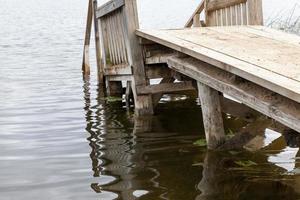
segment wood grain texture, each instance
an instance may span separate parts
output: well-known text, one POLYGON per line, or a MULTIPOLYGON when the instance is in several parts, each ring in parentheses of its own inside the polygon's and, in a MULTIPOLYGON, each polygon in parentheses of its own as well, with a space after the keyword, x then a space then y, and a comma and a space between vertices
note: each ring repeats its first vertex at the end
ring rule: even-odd
POLYGON ((126 29, 126 37, 125 35, 126 40, 127 50, 129 62, 133 69, 133 78, 132 85, 135 103, 135 115, 149 115, 153 114, 153 110, 152 99, 151 95, 142 95, 138 94, 136 88, 142 86, 146 86, 147 84, 145 69, 143 57, 142 48, 140 44, 139 45, 139 40, 135 33, 135 32, 139 27, 138 14, 137 9, 137 5, 136 0, 125 0, 124 13, 124 26, 126 29))
POLYGON ((198 60, 193 58, 179 58, 173 57, 168 60, 169 67, 198 81, 225 94, 233 97, 244 104, 258 111, 267 116, 272 118, 286 126, 300 132, 300 104, 263 87, 242 79, 234 79, 235 75, 198 60))
POLYGON ((113 12, 123 6, 124 6, 125 2, 124 0, 110 0, 110 1, 103 5, 97 9, 96 17, 99 18, 109 14, 112 12, 113 12))
POLYGON ((248 0, 210 0, 207 2, 206 9, 208 12, 221 9, 235 5, 242 3, 244 3, 248 0))
MULTIPOLYGON (((249 31, 246 26, 241 29, 238 27, 219 27, 201 28, 177 30, 163 30, 137 31, 137 34, 142 37, 173 49, 180 52, 196 58, 258 84, 296 101, 300 103, 300 52, 299 43, 293 43, 297 40, 290 40, 290 42, 285 42, 280 39, 274 39, 253 33, 248 33, 253 30, 253 27, 249 27, 249 31)), ((282 32, 279 37, 283 38, 282 32)))
POLYGON ((202 113, 205 132, 207 144, 208 149, 215 149, 219 146, 222 145, 225 141, 225 134, 222 116, 220 100, 218 91, 209 87, 201 82, 198 82, 197 85, 198 85, 199 97, 201 104, 202 113))
POLYGON ((93 17, 93 1, 91 0, 89 0, 88 9, 87 17, 86 28, 85 35, 84 46, 83 55, 82 70, 85 75, 89 75, 90 73, 90 69, 89 54, 90 40, 91 36, 91 32, 93 17))

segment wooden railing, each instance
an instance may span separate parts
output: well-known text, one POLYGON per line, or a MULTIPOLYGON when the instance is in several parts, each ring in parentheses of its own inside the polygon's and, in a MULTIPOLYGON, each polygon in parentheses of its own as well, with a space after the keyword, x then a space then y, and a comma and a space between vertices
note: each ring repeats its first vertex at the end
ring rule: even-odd
POLYGON ((247 25, 263 25, 263 21, 262 0, 203 0, 197 8, 184 27, 193 27, 191 26, 197 27, 203 25, 200 22, 200 16, 201 12, 205 11, 205 26, 224 26, 247 25))
POLYGON ((96 13, 96 17, 100 26, 100 33, 104 70, 105 75, 109 76, 116 75, 132 75, 131 64, 129 61, 129 55, 130 49, 128 41, 128 37, 127 28, 124 12, 125 0, 112 0, 97 9, 96 13))

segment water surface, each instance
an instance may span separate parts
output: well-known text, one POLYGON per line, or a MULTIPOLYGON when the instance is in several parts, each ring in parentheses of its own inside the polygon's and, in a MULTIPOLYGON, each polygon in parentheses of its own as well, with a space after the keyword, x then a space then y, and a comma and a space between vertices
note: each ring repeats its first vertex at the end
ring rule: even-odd
MULTIPOLYGON (((173 200, 194 199, 299 199, 300 189, 297 148, 287 148, 283 138, 276 139, 268 149, 256 153, 228 151, 215 153, 206 151, 205 147, 198 147, 193 144, 197 139, 204 138, 200 107, 195 99, 171 102, 166 98, 159 106, 157 115, 150 118, 134 118, 131 110, 127 110, 121 102, 106 102, 95 80, 95 67, 90 80, 83 80, 80 72, 81 64, 83 37, 87 2, 82 0, 62 0, 58 1, 44 0, 0 0, 0 148, 0 200, 33 199, 61 200, 68 199, 136 199, 169 199, 173 200), (238 166, 239 161, 250 161, 257 164, 247 167, 238 166)), ((181 27, 198 2, 190 0, 164 1, 143 0, 139 2, 142 28, 181 27)), ((248 123, 226 115, 226 130, 236 131, 248 123)), ((269 11, 281 9, 282 1, 265 0, 265 9, 267 13, 276 13, 269 11)), ((296 1, 290 0, 284 4, 286 9, 291 9, 296 1)))

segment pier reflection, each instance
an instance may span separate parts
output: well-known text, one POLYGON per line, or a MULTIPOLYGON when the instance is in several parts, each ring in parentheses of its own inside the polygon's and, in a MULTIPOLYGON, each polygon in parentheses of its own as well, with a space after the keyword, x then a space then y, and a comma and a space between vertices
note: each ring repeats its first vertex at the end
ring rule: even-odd
MULTIPOLYGON (((166 199, 175 200, 190 199, 201 200, 234 199, 296 199, 300 197, 300 181, 297 172, 299 165, 297 159, 298 151, 290 157, 285 156, 287 143, 291 146, 289 150, 297 150, 296 144, 297 138, 285 137, 266 130, 265 136, 260 138, 257 149, 268 145, 268 147, 254 153, 243 151, 226 151, 214 152, 208 151, 203 147, 199 147, 192 144, 201 136, 202 125, 196 121, 201 121, 200 116, 201 111, 197 105, 185 105, 181 107, 176 104, 171 106, 177 109, 172 109, 162 106, 163 114, 156 116, 135 118, 132 111, 128 111, 123 103, 119 101, 108 103, 101 92, 101 86, 93 85, 85 78, 84 91, 87 137, 91 151, 90 155, 94 180, 90 186, 93 191, 99 194, 100 198, 105 200, 114 199, 121 199, 125 200, 142 199, 150 200, 157 199, 166 199), (236 164, 242 161, 250 161, 256 164, 249 166, 243 166, 236 164), (94 94, 90 91, 98 91, 94 94), (292 166, 288 168, 283 166, 292 166)), ((227 124, 234 123, 230 120, 227 124)))

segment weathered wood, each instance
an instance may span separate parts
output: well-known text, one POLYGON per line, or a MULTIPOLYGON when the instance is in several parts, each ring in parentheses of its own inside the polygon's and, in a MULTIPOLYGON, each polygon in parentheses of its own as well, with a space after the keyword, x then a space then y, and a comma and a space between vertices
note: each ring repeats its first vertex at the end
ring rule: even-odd
POLYGON ((146 58, 145 60, 145 64, 159 64, 166 63, 167 59, 172 56, 174 56, 174 54, 172 53, 163 53, 159 54, 156 54, 146 58))
POLYGON ((205 10, 206 9, 208 12, 221 9, 235 5, 242 3, 244 3, 248 0, 208 0, 205 10))
POLYGON ((300 132, 300 104, 260 86, 245 80, 237 81, 234 79, 232 79, 232 74, 208 64, 197 60, 192 58, 185 59, 181 58, 170 58, 168 61, 169 67, 186 75, 210 87, 223 93, 233 97, 244 104, 281 123, 299 132, 300 132))
POLYGON ((147 65, 146 68, 146 78, 150 79, 165 78, 171 77, 173 76, 173 72, 165 65, 167 64, 156 64, 154 65, 147 65))
POLYGON ((240 29, 237 27, 217 27, 213 28, 209 28, 176 30, 157 30, 145 31, 138 30, 137 34, 141 37, 148 39, 203 61, 212 65, 230 72, 253 82, 294 100, 300 103, 300 72, 299 68, 300 58, 300 51, 299 44, 291 45, 293 44, 284 43, 257 35, 248 35, 244 32, 247 27, 240 29))
POLYGON ((94 24, 95 40, 96 58, 97 67, 98 79, 99 83, 102 84, 104 83, 104 67, 103 65, 101 55, 102 57, 101 50, 100 41, 99 26, 99 22, 97 18, 96 17, 96 11, 98 6, 97 5, 97 0, 93 0, 93 8, 94 24))
POLYGON ((195 14, 196 15, 201 13, 204 9, 205 0, 202 0, 201 2, 194 12, 185 25, 186 28, 191 27, 193 24, 195 14))
POLYGON ((136 90, 137 87, 143 86, 147 86, 147 81, 145 76, 145 72, 143 56, 142 49, 139 43, 138 37, 136 36, 135 32, 139 27, 137 7, 136 0, 125 0, 125 6, 123 7, 124 11, 124 20, 125 28, 127 29, 125 38, 127 38, 126 42, 129 61, 133 69, 133 78, 132 85, 135 103, 135 115, 142 115, 153 114, 152 98, 151 95, 139 95, 136 90))
POLYGON ((124 75, 132 75, 132 70, 131 66, 129 66, 126 64, 121 64, 119 65, 115 65, 111 67, 105 68, 104 71, 105 76, 109 76, 124 75))
POLYGON ((136 87, 139 94, 153 94, 160 93, 177 92, 191 90, 195 90, 195 88, 190 80, 186 82, 168 83, 163 83, 155 85, 143 86, 136 87))
MULTIPOLYGON (((154 108, 156 105, 157 107, 157 105, 164 94, 164 92, 160 92, 162 93, 159 93, 152 95, 152 100, 154 108)), ((163 78, 160 82, 160 84, 168 83, 172 83, 176 80, 175 79, 174 77, 169 77, 167 78, 163 78)))
POLYGON ((91 35, 91 31, 93 16, 93 1, 91 0, 89 0, 88 9, 87 20, 85 36, 84 44, 83 57, 82 70, 85 75, 89 75, 90 74, 90 70, 89 53, 90 39, 91 35))
POLYGON ((196 14, 193 19, 193 26, 196 27, 201 27, 200 18, 200 14, 196 14))
POLYGON ((248 0, 248 15, 249 25, 263 25, 263 15, 262 0, 248 0))
POLYGON ((201 106, 205 131, 206 138, 207 144, 208 149, 215 149, 219 146, 223 144, 225 141, 225 134, 222 116, 221 108, 218 91, 211 88, 205 85, 200 82, 198 82, 198 86, 199 96, 201 102, 201 106))
POLYGON ((116 76, 108 76, 106 77, 107 81, 132 81, 132 75, 120 75, 116 76))
POLYGON ((108 2, 97 9, 96 17, 99 18, 103 17, 103 16, 107 15, 112 12, 113 12, 118 9, 122 7, 123 5, 124 7, 125 1, 123 0, 112 0, 108 2))
POLYGON ((123 93, 122 81, 121 83, 121 81, 109 81, 109 83, 107 83, 107 95, 109 96, 118 97, 122 97, 123 93))
POLYGON ((129 109, 130 105, 130 101, 132 94, 131 81, 127 81, 126 84, 125 99, 126 103, 126 107, 128 107, 129 109))

